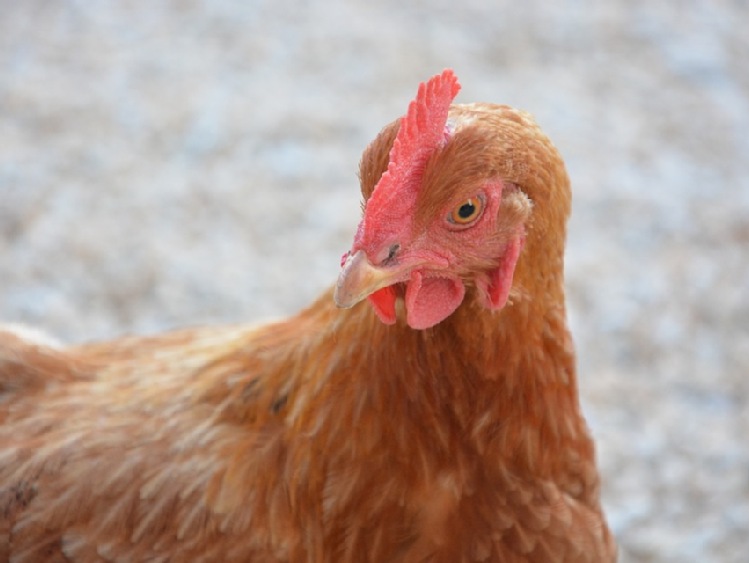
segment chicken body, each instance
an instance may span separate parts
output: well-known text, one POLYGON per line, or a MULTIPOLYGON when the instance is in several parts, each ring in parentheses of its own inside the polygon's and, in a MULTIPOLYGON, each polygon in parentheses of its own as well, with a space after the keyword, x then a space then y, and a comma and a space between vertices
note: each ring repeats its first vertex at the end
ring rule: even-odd
MULTIPOLYGON (((190 330, 149 338, 133 338, 61 349, 0 331, 0 559, 21 562, 63 561, 420 562, 503 561, 614 561, 615 547, 601 510, 592 442, 579 408, 572 343, 566 327, 562 271, 565 221, 569 210, 569 183, 558 153, 526 114, 502 106, 470 105, 449 108, 450 138, 420 171, 425 195, 431 174, 442 183, 519 186, 482 192, 470 201, 491 211, 491 239, 480 247, 502 248, 499 268, 478 255, 437 276, 423 264, 426 251, 418 251, 422 272, 405 266, 416 243, 383 241, 390 249, 385 258, 374 262, 364 239, 365 277, 351 271, 361 265, 349 256, 335 293, 340 305, 374 295, 373 303, 337 309, 330 291, 292 319, 265 326, 190 330), (507 306, 481 272, 508 270, 510 263, 515 274, 507 306), (387 287, 369 278, 387 267, 402 277, 387 287), (457 306, 423 305, 433 294, 457 306), (463 283, 466 297, 455 295, 463 283)), ((365 152, 361 165, 362 191, 368 201, 393 159, 403 121, 388 125, 365 152)), ((437 200, 414 203, 437 209, 418 213, 443 217, 443 206, 437 200)))

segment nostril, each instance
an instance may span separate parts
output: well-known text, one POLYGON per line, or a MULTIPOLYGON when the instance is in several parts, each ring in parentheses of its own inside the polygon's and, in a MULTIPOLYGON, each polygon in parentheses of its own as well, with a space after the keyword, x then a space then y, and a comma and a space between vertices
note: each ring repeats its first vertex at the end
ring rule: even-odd
POLYGON ((393 260, 400 247, 400 245, 396 243, 390 246, 388 255, 385 261, 389 261, 393 260))

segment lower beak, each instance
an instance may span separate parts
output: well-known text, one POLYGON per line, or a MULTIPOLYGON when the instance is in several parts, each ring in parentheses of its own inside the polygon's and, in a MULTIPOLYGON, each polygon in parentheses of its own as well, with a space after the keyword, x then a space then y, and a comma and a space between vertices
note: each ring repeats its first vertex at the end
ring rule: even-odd
POLYGON ((392 269, 373 266, 362 249, 347 257, 337 281, 334 296, 334 300, 337 306, 343 308, 350 308, 381 288, 389 286, 407 279, 407 269, 397 267, 392 269))

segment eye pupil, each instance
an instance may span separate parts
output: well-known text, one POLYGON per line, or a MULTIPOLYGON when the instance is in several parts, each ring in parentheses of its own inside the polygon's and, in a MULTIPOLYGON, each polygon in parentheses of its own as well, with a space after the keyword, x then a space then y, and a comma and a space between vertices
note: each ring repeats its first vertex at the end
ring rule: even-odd
POLYGON ((461 206, 458 211, 458 214, 461 219, 467 219, 471 217, 475 213, 476 209, 475 205, 472 201, 468 201, 461 206))

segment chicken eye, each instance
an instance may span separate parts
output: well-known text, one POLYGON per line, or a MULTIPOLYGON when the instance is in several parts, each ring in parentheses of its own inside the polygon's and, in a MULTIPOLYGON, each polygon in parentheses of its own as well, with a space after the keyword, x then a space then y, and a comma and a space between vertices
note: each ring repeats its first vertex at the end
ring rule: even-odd
POLYGON ((448 217, 448 221, 454 224, 462 226, 468 225, 474 222, 482 213, 484 205, 482 197, 476 196, 466 200, 452 210, 448 217))

